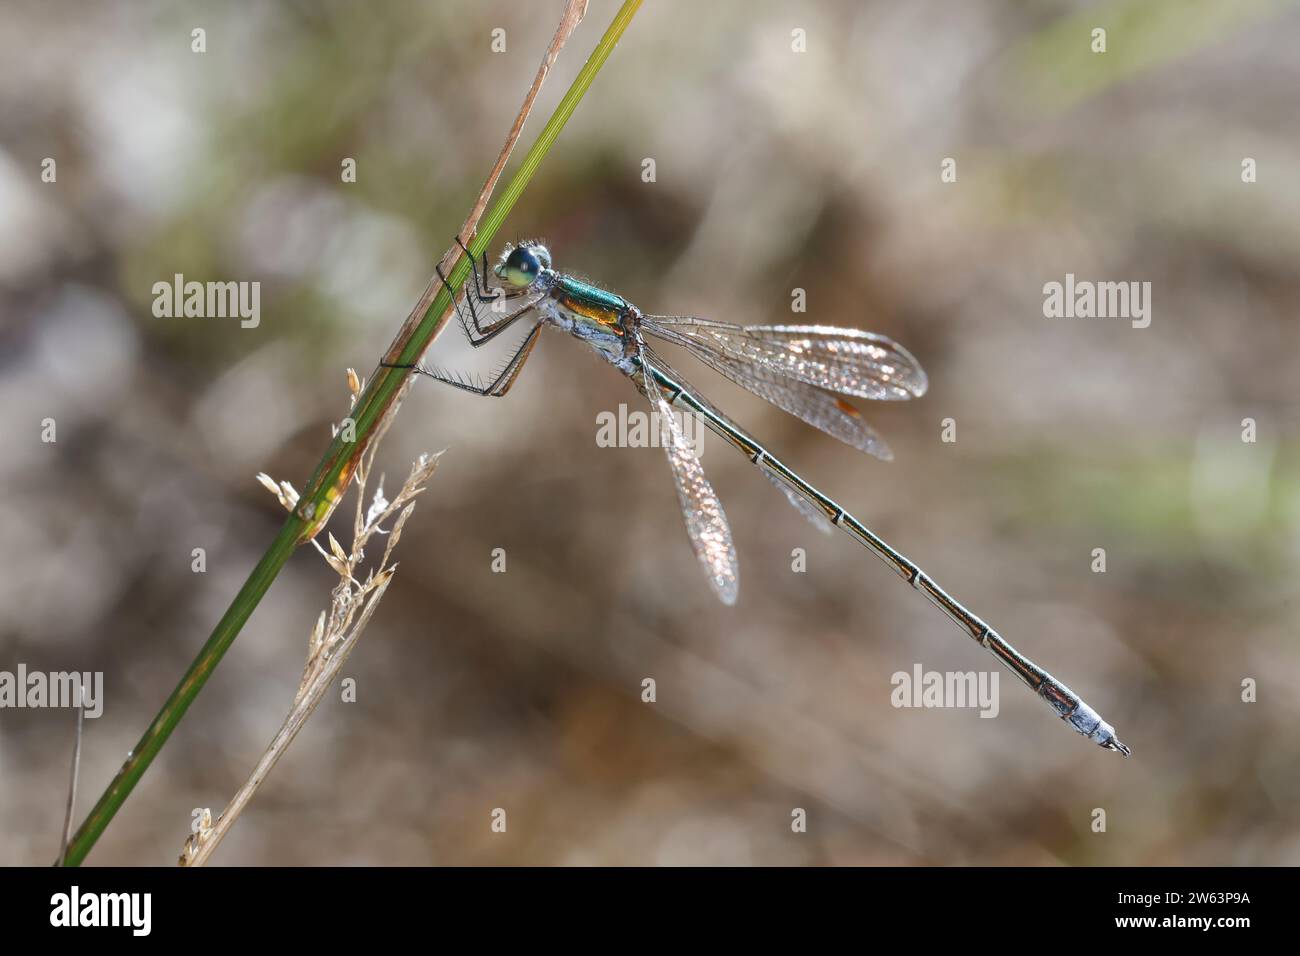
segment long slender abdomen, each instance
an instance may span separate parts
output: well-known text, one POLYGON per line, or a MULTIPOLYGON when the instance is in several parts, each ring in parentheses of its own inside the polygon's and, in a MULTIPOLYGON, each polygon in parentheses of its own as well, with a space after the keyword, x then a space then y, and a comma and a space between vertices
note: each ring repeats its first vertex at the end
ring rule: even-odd
POLYGON ((1017 650, 981 619, 954 599, 913 562, 874 533, 860 521, 765 450, 757 441, 715 414, 680 384, 654 369, 654 379, 671 403, 699 415, 712 430, 739 450, 757 466, 777 478, 823 512, 830 521, 877 556, 944 613, 1028 686, 1077 732, 1104 748, 1128 755, 1131 750, 1116 738, 1114 729, 1090 706, 1060 681, 1017 650))

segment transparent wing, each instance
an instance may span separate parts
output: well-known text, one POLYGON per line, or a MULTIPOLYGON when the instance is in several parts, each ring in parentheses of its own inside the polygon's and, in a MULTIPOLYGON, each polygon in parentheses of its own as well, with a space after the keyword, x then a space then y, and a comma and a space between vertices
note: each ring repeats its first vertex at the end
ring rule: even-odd
MULTIPOLYGON (((675 380, 690 392, 693 398, 719 419, 739 431, 744 432, 742 428, 712 403, 679 372, 649 346, 643 344, 643 358, 648 358, 653 366, 675 380)), ((822 511, 800 496, 765 468, 759 468, 765 477, 784 495, 791 505, 824 534, 832 534, 834 529, 822 511)))
MULTIPOLYGON (((869 425, 854 406, 819 388, 772 372, 764 366, 749 364, 698 344, 688 339, 679 343, 704 363, 747 390, 851 446, 886 461, 893 460, 892 452, 882 437, 869 425)), ((654 328, 646 328, 655 335, 661 334, 654 328)))
POLYGON ((923 395, 929 382, 919 363, 908 351, 888 337, 866 331, 825 326, 741 326, 693 317, 644 315, 642 328, 658 337, 692 349, 696 354, 711 353, 745 364, 759 366, 772 373, 833 392, 876 400, 904 400, 923 395))
POLYGON ((738 593, 738 562, 729 526, 719 500, 660 390, 651 383, 642 386, 659 418, 661 443, 667 455, 691 544, 704 569, 711 587, 725 605, 735 605, 738 593))

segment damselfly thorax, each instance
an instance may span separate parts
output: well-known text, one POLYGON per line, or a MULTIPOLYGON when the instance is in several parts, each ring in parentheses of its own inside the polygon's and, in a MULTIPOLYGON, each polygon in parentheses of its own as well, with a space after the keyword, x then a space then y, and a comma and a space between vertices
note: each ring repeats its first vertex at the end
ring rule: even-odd
POLYGON ((720 503, 673 414, 673 407, 694 415, 758 467, 800 512, 826 533, 838 527, 888 565, 1033 690, 1075 730, 1107 749, 1129 754, 1110 725, 1070 689, 1019 652, 987 624, 956 601, 926 573, 784 463, 692 387, 647 341, 647 337, 674 344, 728 379, 835 438, 881 459, 893 458, 886 444, 845 396, 876 400, 905 400, 924 395, 929 382, 913 355, 889 337, 859 330, 817 325, 736 325, 693 317, 645 314, 617 294, 552 269, 549 251, 538 241, 507 248, 492 273, 503 282, 501 288, 487 288, 488 266, 471 260, 473 279, 455 309, 471 346, 481 346, 518 322, 529 322, 530 330, 502 369, 487 382, 476 382, 426 366, 415 367, 424 375, 480 395, 499 397, 509 392, 544 325, 554 325, 581 340, 634 381, 658 413, 661 434, 689 538, 711 587, 725 604, 734 604, 738 594, 738 565, 731 530, 720 503))
POLYGON ((553 325, 588 343, 601 356, 627 374, 632 375, 636 373, 641 312, 620 296, 569 276, 555 275, 547 297, 538 307, 553 325))

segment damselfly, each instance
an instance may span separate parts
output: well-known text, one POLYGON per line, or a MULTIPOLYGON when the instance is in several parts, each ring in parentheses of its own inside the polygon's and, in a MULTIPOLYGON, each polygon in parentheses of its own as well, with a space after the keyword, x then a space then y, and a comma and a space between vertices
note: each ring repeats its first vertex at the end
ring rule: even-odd
POLYGON ((1130 752, 1100 715, 1056 678, 1024 656, 982 620, 953 599, 920 568, 782 462, 689 385, 646 341, 647 336, 677 345, 728 379, 848 445, 885 460, 892 457, 886 444, 842 395, 879 400, 903 400, 923 395, 927 387, 926 375, 909 351, 881 334, 818 325, 742 326, 691 317, 644 314, 621 296, 552 269, 549 251, 539 241, 507 246, 493 272, 504 285, 489 289, 486 254, 479 264, 461 242, 474 276, 455 309, 470 345, 481 346, 520 321, 529 322, 529 330, 512 356, 489 382, 476 382, 423 365, 413 366, 420 374, 483 396, 503 397, 513 385, 546 324, 571 333, 631 379, 648 400, 657 417, 690 540, 716 595, 726 604, 735 604, 738 590, 737 556, 724 511, 672 412, 674 406, 694 415, 758 466, 801 513, 827 532, 836 526, 874 553, 992 654, 1077 731, 1103 747, 1126 755, 1130 752), (478 311, 488 303, 488 318, 481 320, 478 311))

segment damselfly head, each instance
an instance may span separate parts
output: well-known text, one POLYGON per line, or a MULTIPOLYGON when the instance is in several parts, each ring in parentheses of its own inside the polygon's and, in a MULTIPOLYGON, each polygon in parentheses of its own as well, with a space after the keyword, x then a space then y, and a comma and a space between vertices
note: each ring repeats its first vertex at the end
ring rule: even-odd
POLYGON ((534 241, 525 241, 514 247, 508 247, 503 251, 502 258, 494 268, 495 275, 518 288, 526 288, 536 282, 543 272, 551 267, 551 258, 548 250, 542 243, 534 241))

